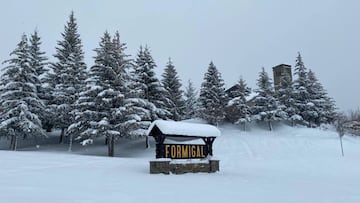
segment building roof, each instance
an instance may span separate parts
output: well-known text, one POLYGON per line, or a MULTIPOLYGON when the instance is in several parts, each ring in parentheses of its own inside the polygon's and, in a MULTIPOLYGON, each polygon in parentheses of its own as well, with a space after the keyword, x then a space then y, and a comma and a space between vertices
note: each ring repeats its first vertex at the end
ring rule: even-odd
POLYGON ((147 134, 149 137, 152 131, 156 126, 164 135, 175 136, 196 137, 217 137, 221 135, 221 133, 218 128, 214 126, 206 124, 189 123, 187 122, 173 121, 157 120, 153 122, 152 123, 149 128, 147 134))

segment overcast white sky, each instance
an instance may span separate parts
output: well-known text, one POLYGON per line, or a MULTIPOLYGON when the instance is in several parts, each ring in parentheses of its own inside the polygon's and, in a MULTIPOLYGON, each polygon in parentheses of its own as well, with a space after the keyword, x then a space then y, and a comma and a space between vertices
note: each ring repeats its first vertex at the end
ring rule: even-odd
POLYGON ((343 111, 360 108, 360 96, 358 88, 360 71, 360 1, 354 0, 256 0, 223 0, 219 1, 185 0, 174 1, 164 0, 134 0, 130 1, 110 0, 11 0, 0 0, 2 9, 0 13, 0 60, 9 59, 9 54, 15 47, 23 33, 31 34, 36 27, 42 38, 43 44, 42 48, 50 58, 55 52, 56 41, 61 39, 61 33, 72 9, 78 21, 79 30, 84 46, 85 56, 87 65, 93 65, 93 49, 97 47, 100 38, 106 29, 112 33, 119 29, 123 41, 128 45, 127 53, 134 57, 141 44, 149 44, 158 67, 156 71, 159 77, 169 57, 171 57, 179 73, 181 79, 185 82, 191 78, 198 90, 208 65, 212 59, 222 75, 227 87, 232 86, 242 75, 251 88, 256 88, 256 80, 262 66, 272 76, 272 66, 283 63, 294 65, 298 50, 302 54, 306 67, 313 70, 330 95, 335 99, 338 107, 343 111))

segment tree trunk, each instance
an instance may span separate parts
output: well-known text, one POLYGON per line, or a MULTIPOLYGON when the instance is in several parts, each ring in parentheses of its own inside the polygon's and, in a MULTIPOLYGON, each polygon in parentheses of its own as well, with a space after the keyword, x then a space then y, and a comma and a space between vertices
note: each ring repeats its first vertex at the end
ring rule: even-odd
POLYGON ((18 150, 17 149, 18 136, 17 135, 13 135, 11 139, 10 150, 14 151, 18 150))
POLYGON ((341 148, 342 156, 344 156, 343 146, 342 141, 342 136, 340 136, 340 140, 341 148))
POLYGON ((105 141, 105 145, 108 145, 109 140, 108 139, 106 136, 105 141))
POLYGON ((54 126, 50 125, 52 124, 46 123, 45 127, 46 125, 46 132, 51 132, 52 131, 52 127, 54 126))
POLYGON ((243 130, 246 131, 246 122, 244 122, 243 126, 243 130))
POLYGON ((15 135, 12 135, 11 138, 9 149, 9 150, 13 150, 13 144, 15 139, 15 135))
POLYGON ((65 128, 63 128, 62 127, 61 132, 59 143, 62 144, 63 144, 63 139, 64 141, 63 137, 64 139, 65 128))
POLYGON ((108 155, 109 157, 113 157, 114 155, 114 136, 112 135, 109 136, 108 145, 108 155))
POLYGON ((15 134, 14 146, 13 150, 16 151, 17 149, 18 140, 18 136, 16 135, 15 134))
POLYGON ((71 152, 72 150, 73 139, 73 135, 72 132, 69 136, 69 147, 68 151, 71 152))
POLYGON ((149 139, 147 135, 146 138, 146 148, 150 148, 149 139))
POLYGON ((272 131, 272 125, 271 121, 268 121, 268 126, 270 131, 272 131))

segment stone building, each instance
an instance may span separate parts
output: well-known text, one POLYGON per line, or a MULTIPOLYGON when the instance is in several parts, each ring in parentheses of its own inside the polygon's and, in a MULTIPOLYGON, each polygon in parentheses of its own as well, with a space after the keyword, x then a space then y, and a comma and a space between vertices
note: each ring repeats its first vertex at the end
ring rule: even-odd
POLYGON ((291 65, 283 64, 281 64, 274 67, 273 68, 274 87, 276 92, 278 90, 281 79, 281 76, 286 73, 290 76, 290 77, 292 81, 292 76, 291 65))

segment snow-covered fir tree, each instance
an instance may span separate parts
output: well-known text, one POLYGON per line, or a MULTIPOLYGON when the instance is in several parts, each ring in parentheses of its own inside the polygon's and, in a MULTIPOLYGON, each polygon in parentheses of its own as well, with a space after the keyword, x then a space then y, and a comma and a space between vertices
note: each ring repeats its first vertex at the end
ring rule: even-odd
MULTIPOLYGON (((43 81, 44 75, 48 70, 47 71, 46 67, 48 64, 47 60, 49 59, 45 56, 45 52, 41 51, 41 39, 39 35, 37 30, 35 30, 33 34, 31 36, 29 42, 30 40, 29 49, 29 63, 31 68, 35 70, 35 74, 38 79, 38 84, 36 84, 38 97, 42 100, 45 105, 46 105, 50 97, 49 96, 49 92, 47 92, 43 86, 44 80, 43 81)), ((40 116, 42 123, 45 128, 51 123, 48 122, 52 119, 50 116, 49 112, 43 111, 40 116)))
POLYGON ((161 85, 160 81, 158 79, 155 74, 154 69, 156 65, 152 57, 149 49, 146 45, 145 49, 141 46, 137 55, 135 62, 136 63, 132 74, 135 80, 140 98, 145 100, 149 102, 146 106, 150 113, 150 119, 151 121, 155 120, 159 118, 163 119, 167 119, 170 114, 165 108, 165 102, 166 98, 164 97, 165 93, 165 89, 161 85))
POLYGON ((283 107, 283 109, 287 114, 288 119, 292 124, 293 127, 297 121, 301 121, 302 117, 298 114, 297 113, 295 105, 295 100, 294 96, 293 83, 291 77, 287 71, 283 72, 280 78, 280 81, 278 90, 277 90, 275 95, 283 107))
POLYGON ((209 123, 215 125, 219 124, 219 122, 223 121, 225 117, 225 113, 224 109, 226 104, 226 96, 225 92, 224 83, 220 74, 212 61, 209 65, 208 69, 204 76, 204 80, 201 86, 199 101, 200 109, 200 117, 207 121, 209 123))
POLYGON ((87 73, 86 69, 86 65, 84 62, 84 54, 82 50, 82 44, 78 30, 76 19, 73 12, 70 13, 69 19, 62 34, 63 39, 57 43, 55 58, 57 62, 51 64, 51 68, 53 72, 49 73, 46 78, 47 86, 47 91, 52 92, 51 100, 48 104, 49 112, 53 112, 53 118, 55 127, 61 129, 60 143, 62 142, 65 131, 75 118, 70 112, 72 112, 74 108, 74 102, 78 99, 80 91, 84 88, 85 81, 87 73))
POLYGON ((287 116, 279 104, 278 100, 274 96, 274 91, 272 85, 271 80, 263 67, 262 70, 259 74, 259 78, 257 81, 258 89, 254 91, 258 94, 254 100, 254 105, 251 109, 253 116, 253 120, 255 120, 267 122, 270 132, 272 129, 272 122, 280 120, 286 119, 287 116))
POLYGON ((46 136, 39 118, 39 113, 43 111, 44 106, 37 94, 37 86, 39 83, 36 71, 30 64, 31 58, 29 52, 29 48, 26 35, 24 34, 21 39, 16 48, 10 55, 12 58, 4 62, 7 64, 3 71, 1 78, 1 85, 2 87, 0 97, 0 105, 1 103, 0 112, 1 118, 0 129, 11 137, 10 150, 16 150, 19 137, 26 138, 29 136, 46 136))
POLYGON ((311 117, 311 115, 306 115, 306 114, 311 112, 310 110, 313 108, 311 103, 309 103, 310 99, 310 95, 308 91, 308 86, 309 82, 307 74, 307 69, 304 64, 300 53, 299 51, 296 61, 295 67, 294 74, 296 77, 293 84, 294 105, 295 109, 295 114, 300 115, 302 120, 306 122, 306 117, 311 117))
POLYGON ((116 89, 120 90, 124 97, 123 103, 117 105, 119 106, 113 115, 117 121, 116 128, 120 133, 120 137, 134 137, 145 136, 149 125, 149 121, 140 119, 149 112, 144 108, 145 101, 132 92, 132 91, 137 89, 131 89, 137 86, 133 84, 133 80, 131 72, 134 67, 133 60, 127 58, 131 55, 125 54, 126 44, 120 41, 120 35, 117 30, 113 39, 114 53, 115 54, 116 70, 118 82, 114 84, 116 84, 116 89))
POLYGON ((186 87, 185 88, 184 97, 185 95, 185 119, 195 118, 198 111, 198 107, 197 100, 198 102, 197 94, 198 94, 190 79, 189 81, 188 79, 188 83, 186 87))
POLYGON ((246 123, 250 122, 251 120, 251 114, 250 107, 248 106, 246 98, 251 94, 251 88, 248 87, 245 80, 241 77, 237 85, 236 83, 236 88, 231 93, 232 96, 235 96, 227 103, 226 110, 226 116, 229 121, 234 123, 243 125, 244 129, 245 131, 246 129, 246 123))
POLYGON ((127 136, 132 123, 135 122, 138 116, 130 113, 131 109, 126 99, 126 94, 129 90, 127 84, 128 79, 127 70, 131 64, 124 53, 125 45, 120 42, 120 38, 118 32, 112 41, 109 32, 105 32, 99 44, 99 48, 95 49, 96 54, 95 59, 95 65, 91 67, 86 89, 80 93, 80 96, 76 104, 77 109, 75 110, 76 120, 68 129, 67 133, 77 135, 79 139, 92 139, 96 137, 104 137, 107 139, 108 151, 108 156, 114 156, 115 138, 122 136, 127 136))
POLYGON ((327 93, 320 82, 318 80, 313 71, 309 70, 308 75, 308 79, 309 83, 307 87, 310 97, 310 99, 308 105, 312 108, 308 108, 306 114, 308 117, 306 118, 309 123, 310 121, 310 127, 312 123, 313 124, 319 125, 322 123, 330 123, 334 121, 336 116, 335 109, 335 105, 333 100, 329 97, 328 97, 327 93))
POLYGON ((161 82, 165 90, 165 98, 166 96, 165 105, 165 109, 170 112, 169 119, 173 120, 178 121, 183 119, 185 114, 185 101, 183 97, 183 92, 181 89, 181 83, 174 65, 173 64, 170 57, 163 74, 161 82))

